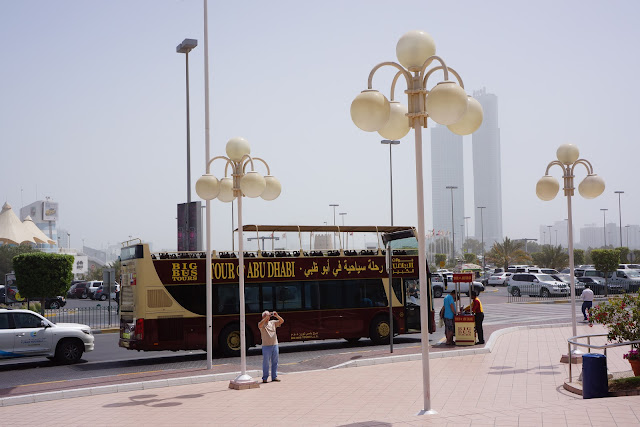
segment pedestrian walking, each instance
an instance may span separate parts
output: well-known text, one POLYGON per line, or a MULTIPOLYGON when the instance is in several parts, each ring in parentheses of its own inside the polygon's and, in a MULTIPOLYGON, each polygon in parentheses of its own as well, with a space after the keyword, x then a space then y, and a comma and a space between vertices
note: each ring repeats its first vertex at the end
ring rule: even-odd
POLYGON ((593 304, 594 294, 590 288, 590 284, 585 284, 585 288, 582 293, 580 297, 583 301, 582 308, 582 313, 586 322, 588 319, 587 312, 591 313, 590 312, 590 308, 591 310, 593 304))
POLYGON ((276 329, 284 323, 284 319, 275 312, 264 311, 262 314, 262 320, 258 323, 258 327, 261 333, 263 361, 263 375, 262 377, 263 383, 266 383, 269 376, 269 370, 271 367, 271 377, 273 382, 281 382, 277 375, 277 370, 279 355, 279 350, 276 329))

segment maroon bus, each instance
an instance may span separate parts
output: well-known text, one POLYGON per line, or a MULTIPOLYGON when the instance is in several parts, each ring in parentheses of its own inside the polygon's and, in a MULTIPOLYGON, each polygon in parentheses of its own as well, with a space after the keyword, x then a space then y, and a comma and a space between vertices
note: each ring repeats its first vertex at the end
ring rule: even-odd
MULTIPOLYGON (((366 336, 376 343, 389 342, 389 278, 384 250, 378 249, 353 250, 265 251, 245 252, 245 300, 247 348, 260 343, 260 335, 257 325, 264 310, 277 311, 287 320, 278 330, 279 342, 316 340, 341 338, 353 343, 366 336)), ((120 346, 132 350, 183 350, 206 349, 205 253, 198 252, 166 253, 151 254, 147 243, 128 244, 121 251, 122 274, 120 298, 120 346)), ((212 258, 213 347, 228 356, 240 355, 239 313, 238 261, 234 252, 214 252, 212 258)), ((393 249, 392 303, 394 335, 420 331, 420 308, 415 297, 418 292, 418 257, 416 251, 415 237, 404 246, 412 249, 393 249)), ((383 233, 414 229, 410 227, 266 226, 247 225, 243 229, 262 233, 286 232, 333 233, 383 233)), ((433 302, 428 287, 430 333, 434 331, 433 302)))

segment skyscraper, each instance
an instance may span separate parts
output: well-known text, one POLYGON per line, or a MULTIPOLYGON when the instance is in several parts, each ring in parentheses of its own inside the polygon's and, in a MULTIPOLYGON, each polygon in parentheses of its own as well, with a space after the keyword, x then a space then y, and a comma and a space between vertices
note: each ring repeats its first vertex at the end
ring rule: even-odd
POLYGON ((464 189, 463 166, 463 137, 453 133, 445 126, 437 125, 431 129, 431 154, 433 227, 436 232, 443 231, 449 233, 444 237, 452 238, 451 232, 455 233, 455 242, 456 252, 460 252, 464 238, 463 234, 464 226, 464 189), (454 186, 458 188, 453 190, 453 230, 452 227, 451 196, 451 190, 446 188, 448 186, 454 186))
POLYGON ((474 183, 474 206, 485 206, 483 214, 483 226, 481 222, 481 216, 475 212, 475 236, 478 241, 481 237, 481 230, 484 230, 485 247, 490 248, 495 241, 501 241, 503 237, 502 222, 501 164, 500 143, 500 130, 498 126, 498 104, 497 95, 487 93, 484 88, 473 93, 473 97, 479 101, 483 108, 484 116, 482 125, 472 136, 474 183))

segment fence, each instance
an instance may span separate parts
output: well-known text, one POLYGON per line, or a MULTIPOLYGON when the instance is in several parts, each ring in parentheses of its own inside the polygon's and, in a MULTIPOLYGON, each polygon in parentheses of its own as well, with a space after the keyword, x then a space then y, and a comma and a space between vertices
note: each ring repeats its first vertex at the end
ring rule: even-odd
POLYGON ((640 345, 640 341, 629 341, 621 343, 608 343, 604 345, 597 345, 591 344, 591 338, 600 337, 607 337, 609 334, 591 334, 589 335, 575 336, 568 339, 569 371, 569 382, 572 382, 572 348, 571 350, 572 344, 574 347, 578 346, 588 348, 588 351, 590 354, 592 349, 603 350, 603 353, 606 357, 607 353, 607 349, 610 348, 625 346, 636 346, 640 345), (587 343, 582 343, 578 341, 582 338, 587 338, 587 343))
POLYGON ((76 323, 88 325, 93 329, 97 329, 111 327, 119 327, 119 320, 118 307, 116 303, 109 308, 108 306, 102 307, 86 307, 74 308, 46 309, 44 312, 45 317, 55 323, 76 323))
MULTIPOLYGON (((544 287, 539 284, 528 285, 507 285, 507 301, 511 303, 518 302, 541 301, 568 301, 571 294, 569 284, 564 287, 559 287, 555 289, 552 287, 544 287)), ((622 294, 626 291, 620 287, 612 287, 610 284, 608 295, 610 296, 622 294)), ((605 296, 604 287, 597 287, 590 285, 592 290, 596 296, 605 296)), ((584 289, 584 285, 576 283, 575 294, 579 298, 584 289)))

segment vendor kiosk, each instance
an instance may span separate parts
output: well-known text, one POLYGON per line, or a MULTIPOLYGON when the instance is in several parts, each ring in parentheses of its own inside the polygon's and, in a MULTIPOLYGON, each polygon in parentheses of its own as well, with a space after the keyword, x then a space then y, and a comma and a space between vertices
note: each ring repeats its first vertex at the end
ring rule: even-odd
MULTIPOLYGON (((453 278, 456 294, 458 297, 456 302, 457 306, 457 312, 462 314, 455 315, 455 344, 461 346, 475 345, 476 341, 475 322, 475 317, 473 313, 462 313, 460 298, 460 283, 469 283, 469 290, 473 289, 473 273, 454 273, 453 278)), ((470 291, 469 293, 470 307, 471 303, 470 291)))

